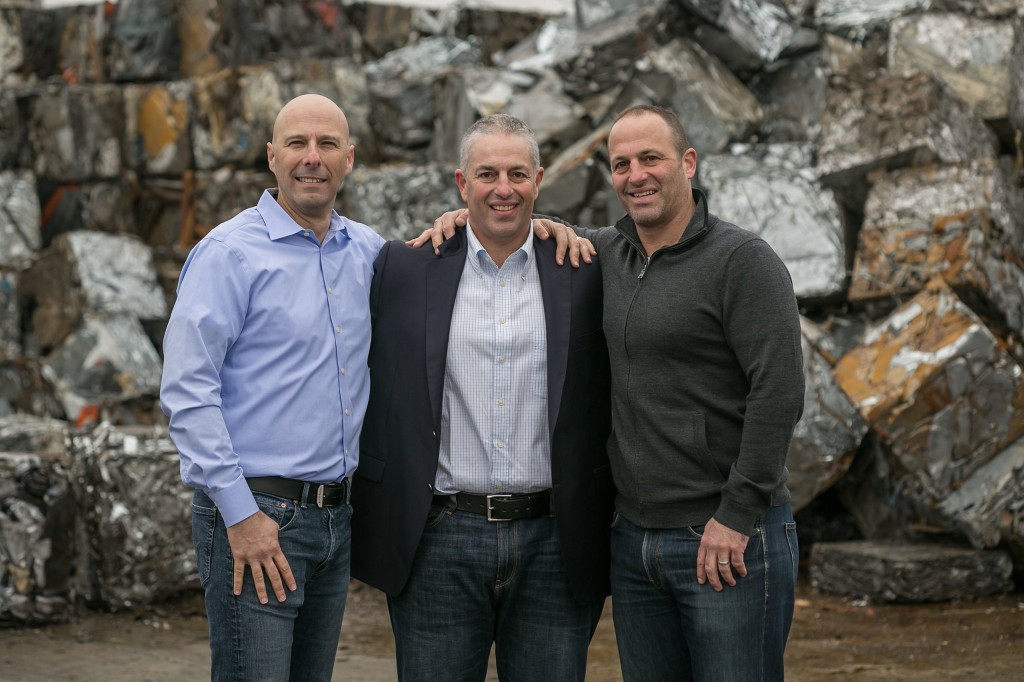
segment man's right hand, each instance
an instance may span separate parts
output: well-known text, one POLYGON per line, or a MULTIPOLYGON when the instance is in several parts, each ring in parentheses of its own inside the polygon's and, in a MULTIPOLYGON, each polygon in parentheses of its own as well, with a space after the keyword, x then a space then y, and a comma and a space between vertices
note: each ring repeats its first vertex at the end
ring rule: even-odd
POLYGON ((234 525, 227 528, 227 535, 234 562, 233 591, 236 596, 241 594, 246 565, 250 568, 259 600, 263 604, 269 603, 265 580, 269 580, 278 601, 282 603, 286 599, 285 584, 292 592, 297 588, 296 583, 287 560, 280 547, 278 540, 278 524, 261 511, 234 525))

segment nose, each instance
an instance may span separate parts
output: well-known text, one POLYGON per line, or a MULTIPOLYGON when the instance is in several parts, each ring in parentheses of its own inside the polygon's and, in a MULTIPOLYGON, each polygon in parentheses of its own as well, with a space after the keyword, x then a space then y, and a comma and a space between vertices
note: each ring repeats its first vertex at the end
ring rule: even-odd
POLYGON ((628 179, 630 184, 640 184, 646 179, 647 173, 644 167, 637 161, 633 159, 630 164, 628 179))
POLYGON ((318 149, 315 143, 311 143, 307 148, 305 157, 303 162, 306 165, 315 167, 320 165, 321 161, 318 149))
POLYGON ((501 172, 495 187, 495 193, 502 197, 506 197, 512 195, 512 187, 507 174, 501 172))

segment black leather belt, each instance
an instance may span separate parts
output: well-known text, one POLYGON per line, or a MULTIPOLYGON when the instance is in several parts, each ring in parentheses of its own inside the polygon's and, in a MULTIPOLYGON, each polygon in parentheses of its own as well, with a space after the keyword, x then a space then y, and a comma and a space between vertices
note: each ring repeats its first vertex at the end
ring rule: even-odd
POLYGON ((305 499, 302 498, 302 492, 307 483, 303 481, 278 477, 254 477, 245 479, 252 491, 304 502, 321 508, 339 505, 349 501, 350 479, 345 479, 340 482, 324 484, 308 483, 308 489, 305 499))
POLYGON ((489 521, 503 521, 533 518, 551 513, 551 500, 550 489, 538 492, 526 494, 498 494, 486 495, 461 492, 453 495, 433 495, 434 505, 447 505, 454 499, 458 510, 485 515, 489 521))

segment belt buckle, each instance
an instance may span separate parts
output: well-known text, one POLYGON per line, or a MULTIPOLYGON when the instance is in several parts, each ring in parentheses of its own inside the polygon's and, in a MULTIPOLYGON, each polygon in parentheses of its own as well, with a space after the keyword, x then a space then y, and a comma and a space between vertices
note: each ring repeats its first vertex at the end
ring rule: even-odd
POLYGON ((323 508, 323 502, 324 496, 325 484, 318 484, 316 492, 316 506, 319 508, 323 508))
POLYGON ((486 496, 487 507, 486 510, 486 517, 489 522, 499 522, 508 521, 508 519, 498 519, 492 517, 492 510, 493 512, 492 501, 495 498, 509 498, 513 496, 510 494, 490 494, 486 496))

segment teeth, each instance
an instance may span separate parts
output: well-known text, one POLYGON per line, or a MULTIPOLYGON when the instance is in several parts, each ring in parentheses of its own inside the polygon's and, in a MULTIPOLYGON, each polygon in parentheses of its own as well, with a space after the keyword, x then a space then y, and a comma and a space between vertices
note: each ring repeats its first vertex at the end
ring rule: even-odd
POLYGON ((506 211, 514 209, 515 205, 495 205, 493 206, 494 210, 502 211, 506 211))
POLYGON ((634 198, 640 198, 652 195, 655 193, 654 190, 647 190, 647 191, 636 193, 633 194, 634 198))
POLYGON ((324 179, 314 178, 298 178, 299 182, 304 183, 312 184, 316 184, 324 182, 324 179))

